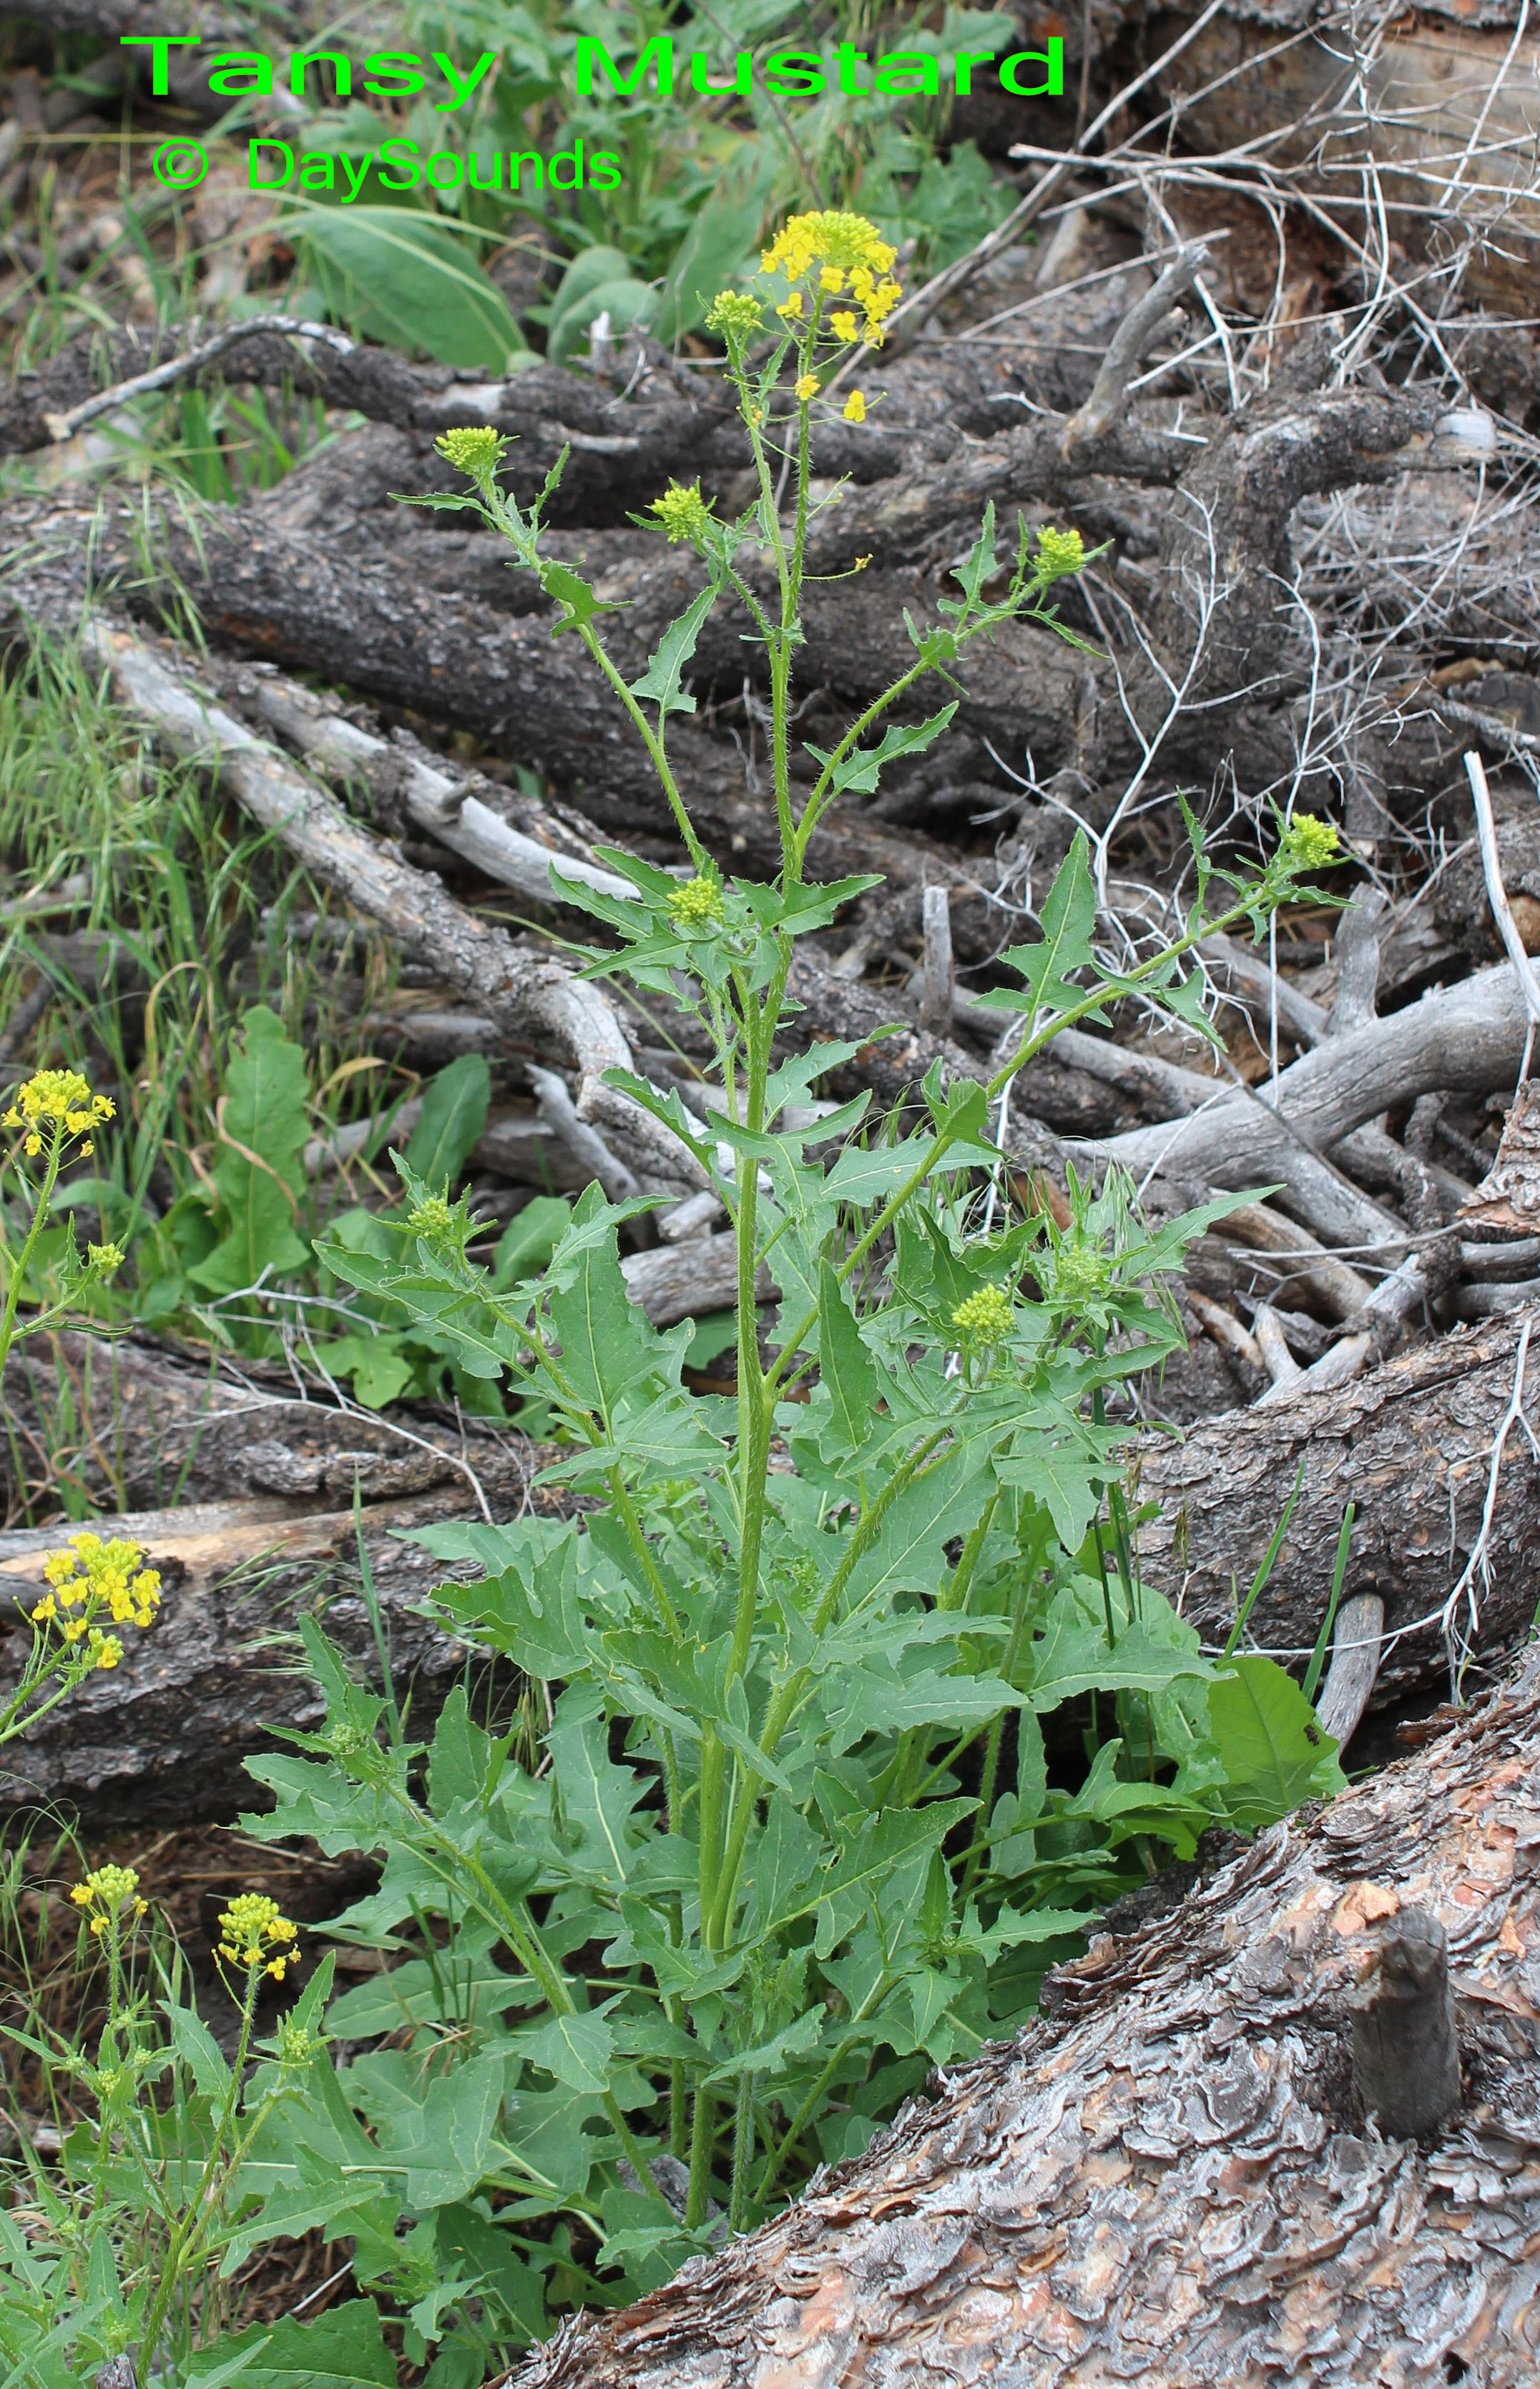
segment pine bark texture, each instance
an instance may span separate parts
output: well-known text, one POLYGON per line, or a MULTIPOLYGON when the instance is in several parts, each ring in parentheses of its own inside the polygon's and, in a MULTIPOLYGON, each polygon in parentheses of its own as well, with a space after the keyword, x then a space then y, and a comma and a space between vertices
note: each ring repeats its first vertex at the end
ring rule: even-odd
POLYGON ((1129 1935, 1108 1935, 1045 1986, 1044 2012, 1016 2046, 986 2051, 929 2103, 909 2108, 862 2159, 818 2178, 789 2213, 625 2311, 567 2333, 508 2379, 508 2389, 1096 2389, 1136 2381, 1151 2389, 1409 2388, 1466 2379, 1479 2389, 1527 2389, 1540 2367, 1540 1660, 1528 1656, 1513 1684, 1420 1751, 1311 1815, 1275 1827, 1171 1912, 1129 1935), (1382 2136, 1362 2114, 1351 2082, 1351 1999, 1404 1908, 1432 1910, 1449 1939, 1463 2062, 1462 2105, 1428 2143, 1382 2136))

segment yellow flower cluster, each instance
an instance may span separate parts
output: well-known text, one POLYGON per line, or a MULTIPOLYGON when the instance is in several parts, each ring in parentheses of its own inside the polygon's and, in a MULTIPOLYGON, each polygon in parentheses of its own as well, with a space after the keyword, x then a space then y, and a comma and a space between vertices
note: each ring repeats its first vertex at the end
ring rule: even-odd
POLYGON ((1083 536, 1076 528, 1064 531, 1044 526, 1037 533, 1037 565, 1039 572, 1046 578, 1068 577, 1079 573, 1086 564, 1083 536))
POLYGON ((105 1541, 94 1533, 83 1532, 71 1538, 71 1548, 48 1553, 42 1569, 50 1591, 31 1609, 32 1619, 39 1625, 57 1625, 66 1644, 83 1644, 95 1667, 105 1670, 117 1667, 123 1654, 119 1638, 105 1632, 99 1619, 105 1615, 113 1625, 149 1629, 159 1608, 161 1579, 158 1571, 140 1567, 144 1552, 130 1540, 105 1541))
POLYGON ((791 217, 761 256, 759 272, 766 276, 783 273, 790 287, 775 312, 789 323, 800 322, 808 301, 801 285, 808 283, 819 305, 824 297, 848 297, 855 304, 833 312, 829 326, 834 338, 849 345, 860 337, 870 348, 882 344, 885 325, 901 298, 901 287, 891 274, 897 253, 869 220, 847 211, 817 211, 791 217))
POLYGON ((94 1094, 85 1078, 75 1070, 57 1069, 37 1073, 19 1089, 15 1105, 3 1115, 3 1126, 25 1130, 24 1150, 30 1156, 42 1153, 45 1134, 52 1130, 51 1143, 61 1144, 66 1137, 83 1137, 81 1155, 88 1157, 93 1150, 90 1130, 114 1117, 115 1107, 110 1098, 94 1094))
POLYGON ((995 1348, 1007 1340, 1013 1326, 1013 1312, 1009 1297, 1000 1286, 985 1286, 963 1299, 951 1312, 952 1324, 964 1343, 978 1348, 995 1348))
POLYGON ((662 496, 651 502, 649 509, 656 515, 669 543, 676 543, 696 538, 706 530, 710 513, 710 504, 704 500, 698 479, 689 486, 671 483, 662 496))
POLYGON ((1276 857, 1278 868, 1291 875, 1329 866, 1341 859, 1340 838, 1334 825, 1314 815, 1304 814, 1293 817, 1281 837, 1276 857))
POLYGON ((298 1940, 298 1927, 281 1914, 274 1900, 265 1895, 245 1893, 235 1896, 219 1917, 221 1937, 217 1946, 220 1958, 252 1972, 262 1968, 274 1980, 282 1981, 286 1971, 298 1962, 298 1954, 293 1946, 298 1940))
POLYGON ((670 901, 670 912, 675 922, 686 934, 706 935, 719 926, 724 918, 720 888, 714 879, 698 875, 681 884, 670 901))
POLYGON ((763 312, 759 301, 749 293, 724 291, 717 295, 706 319, 707 328, 719 333, 725 338, 747 339, 763 326, 763 312))
POLYGON ((501 462, 505 443, 503 436, 490 427, 457 427, 445 432, 435 442, 436 450, 453 468, 477 480, 490 477, 501 462))
POLYGON ((135 1871, 110 1863, 94 1871, 70 1889, 70 1900, 89 1912, 89 1931, 98 1937, 106 1934, 121 1910, 128 1910, 135 1920, 146 1913, 146 1902, 137 1896, 139 1878, 135 1871))

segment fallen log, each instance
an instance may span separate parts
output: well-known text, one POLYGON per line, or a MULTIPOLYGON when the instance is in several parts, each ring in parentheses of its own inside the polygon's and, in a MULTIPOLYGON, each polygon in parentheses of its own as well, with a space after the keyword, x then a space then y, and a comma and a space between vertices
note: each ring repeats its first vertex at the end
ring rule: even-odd
MULTIPOLYGON (((1043 2012, 1014 2047, 987 2050, 929 2103, 910 2105, 861 2159, 818 2177, 785 2216, 684 2271, 629 2310, 569 2330, 504 2380, 504 2389, 905 2389, 924 2382, 1074 2389, 1115 2379, 1194 2389, 1287 2381, 1330 2389, 1467 2380, 1489 2389, 1528 2389, 1540 2365, 1540 1884, 1531 1859, 1540 1755, 1540 1657, 1529 1655, 1511 1685, 1406 1758, 1310 1815, 1279 1825, 1143 1931, 1109 1934, 1044 1984, 1043 2012), (1380 2065, 1400 1970, 1434 2011, 1446 1997, 1439 1943, 1445 1945, 1464 2072, 1463 2102, 1419 2142, 1393 2129, 1380 2065)), ((1411 2082, 1404 2037, 1396 2088, 1425 2122, 1440 2113, 1456 2083, 1411 2082)), ((1430 2063, 1448 2064, 1447 2039, 1423 2033, 1430 2063)))
POLYGON ((1349 1596, 1377 1594, 1384 1604, 1383 1647, 1374 1696, 1378 1705, 1440 1683, 1469 1652, 1478 1675, 1490 1674, 1529 1632, 1540 1567, 1540 1467, 1523 1429, 1508 1416, 1516 1396, 1526 1417, 1540 1400, 1540 1367, 1530 1360, 1525 1324, 1534 1310, 1451 1334, 1402 1354, 1348 1384, 1317 1392, 1283 1388, 1283 1398, 1195 1425, 1179 1444, 1144 1442, 1136 1460, 1139 1495, 1159 1508, 1139 1535, 1142 1568, 1213 1643, 1221 1645, 1297 1481, 1300 1494, 1274 1571, 1249 1618, 1254 1644, 1301 1667, 1313 1646, 1329 1602, 1338 1531, 1348 1501, 1356 1506, 1345 1590, 1349 1596))

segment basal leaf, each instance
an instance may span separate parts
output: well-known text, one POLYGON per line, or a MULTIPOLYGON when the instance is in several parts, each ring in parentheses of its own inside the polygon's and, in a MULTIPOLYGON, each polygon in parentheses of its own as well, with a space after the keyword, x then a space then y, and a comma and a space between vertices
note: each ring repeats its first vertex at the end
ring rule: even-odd
POLYGON ((425 1093, 421 1114, 405 1149, 404 1159, 415 1174, 432 1187, 452 1189, 485 1127, 490 1091, 490 1071, 485 1058, 477 1054, 460 1056, 436 1074, 425 1093))

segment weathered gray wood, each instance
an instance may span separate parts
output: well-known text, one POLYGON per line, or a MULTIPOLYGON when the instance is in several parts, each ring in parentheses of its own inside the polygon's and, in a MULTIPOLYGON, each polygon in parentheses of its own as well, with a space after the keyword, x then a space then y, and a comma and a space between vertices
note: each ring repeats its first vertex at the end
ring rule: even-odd
POLYGON ((1363 1593, 1342 1603, 1334 1628, 1331 1660, 1316 1706, 1321 1726, 1344 1749, 1357 1728, 1373 1691, 1379 1670, 1385 1604, 1378 1593, 1363 1593))

